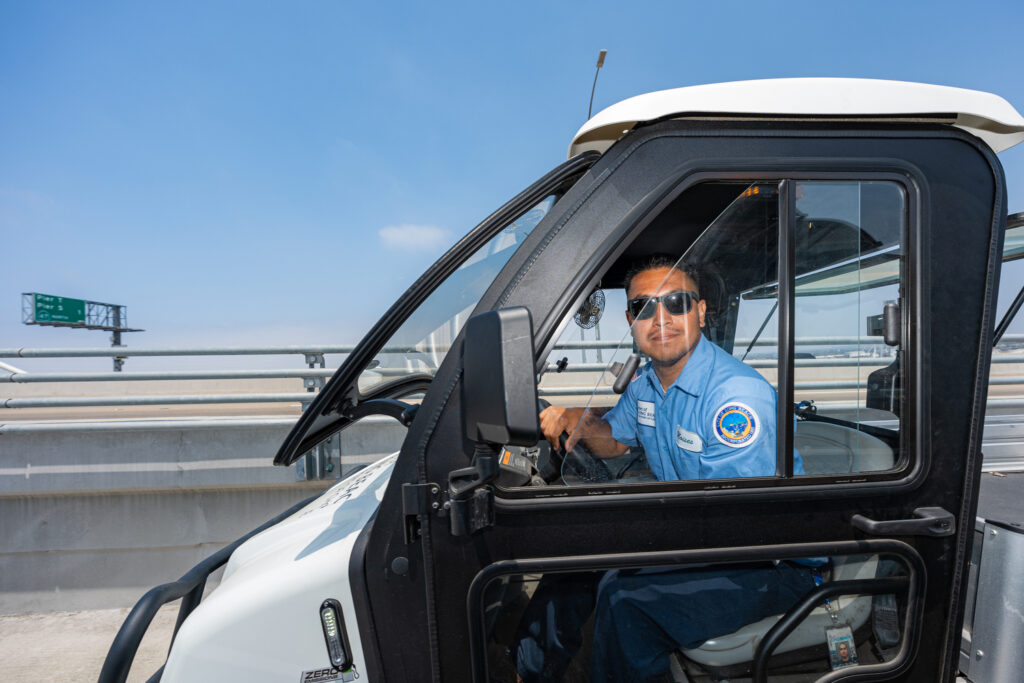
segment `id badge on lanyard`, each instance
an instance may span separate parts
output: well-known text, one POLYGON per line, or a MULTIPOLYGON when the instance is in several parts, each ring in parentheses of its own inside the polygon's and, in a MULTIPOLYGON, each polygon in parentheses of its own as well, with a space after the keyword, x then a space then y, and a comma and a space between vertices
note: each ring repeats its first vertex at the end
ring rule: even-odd
MULTIPOLYGON (((826 608, 832 621, 831 625, 825 628, 825 633, 831 669, 836 670, 858 665, 856 648, 852 630, 849 626, 839 622, 838 610, 831 600, 826 598, 826 608)), ((814 577, 816 584, 820 586, 823 582, 819 574, 815 572, 814 577)))

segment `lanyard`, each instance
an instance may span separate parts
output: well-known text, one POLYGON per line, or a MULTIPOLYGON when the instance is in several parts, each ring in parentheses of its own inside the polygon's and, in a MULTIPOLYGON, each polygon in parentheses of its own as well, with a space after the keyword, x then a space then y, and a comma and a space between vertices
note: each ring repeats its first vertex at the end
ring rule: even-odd
MULTIPOLYGON (((838 611, 830 599, 826 597, 824 601, 826 608, 833 623, 834 624, 838 625, 839 621, 838 611)), ((820 586, 824 584, 824 580, 821 576, 820 571, 816 568, 812 568, 812 574, 816 586, 820 586)))

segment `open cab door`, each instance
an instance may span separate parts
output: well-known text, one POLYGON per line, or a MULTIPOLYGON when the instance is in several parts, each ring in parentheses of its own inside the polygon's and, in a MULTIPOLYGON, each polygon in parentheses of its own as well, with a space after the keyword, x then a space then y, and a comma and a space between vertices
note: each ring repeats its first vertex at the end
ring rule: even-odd
POLYGON ((823 83, 816 81, 763 87, 736 83, 726 97, 687 100, 685 92, 632 103, 623 116, 601 113, 573 144, 603 154, 524 241, 487 288, 473 313, 502 316, 456 335, 412 422, 377 515, 358 540, 350 568, 365 666, 372 680, 644 680, 658 676, 681 681, 952 680, 955 675, 981 459, 980 448, 1006 205, 1003 175, 993 150, 1024 137, 1024 124, 984 98, 908 84, 823 83), (618 446, 559 453, 529 438, 528 413, 536 396, 608 425, 618 446), (639 298, 622 284, 635 265, 657 254, 672 260, 639 298), (670 360, 659 353, 679 336, 686 340, 687 365, 667 385, 656 371, 670 360), (574 325, 595 317, 603 308, 600 343, 573 340, 574 325), (779 114, 755 105, 765 91, 788 108, 779 114), (494 358, 493 395, 477 359, 494 358))

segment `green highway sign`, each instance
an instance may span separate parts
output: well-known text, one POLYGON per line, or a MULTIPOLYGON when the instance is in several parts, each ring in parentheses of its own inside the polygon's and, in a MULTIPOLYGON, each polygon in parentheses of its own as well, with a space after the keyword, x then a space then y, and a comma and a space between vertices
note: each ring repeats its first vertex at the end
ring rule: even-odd
POLYGON ((86 324, 86 304, 84 300, 32 293, 34 311, 33 316, 34 322, 40 323, 86 324))

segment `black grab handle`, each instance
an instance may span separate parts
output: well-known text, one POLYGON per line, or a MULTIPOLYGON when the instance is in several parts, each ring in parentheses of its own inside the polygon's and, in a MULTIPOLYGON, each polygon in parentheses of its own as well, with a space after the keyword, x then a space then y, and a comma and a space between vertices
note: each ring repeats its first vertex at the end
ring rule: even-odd
POLYGON ((940 507, 921 507, 914 510, 915 518, 880 521, 871 519, 859 514, 852 515, 851 522, 855 528, 872 535, 885 536, 894 536, 915 535, 937 537, 954 535, 956 528, 955 518, 953 514, 940 507))

